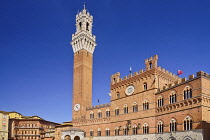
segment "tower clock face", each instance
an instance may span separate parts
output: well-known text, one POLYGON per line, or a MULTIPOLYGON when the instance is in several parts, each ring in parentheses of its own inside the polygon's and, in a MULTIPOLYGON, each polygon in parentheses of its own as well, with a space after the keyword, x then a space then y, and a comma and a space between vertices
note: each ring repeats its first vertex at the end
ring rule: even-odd
POLYGON ((134 91, 134 87, 135 86, 131 85, 127 87, 125 91, 126 95, 132 95, 134 91))
POLYGON ((74 108, 75 111, 79 111, 80 109, 80 104, 76 104, 75 103, 74 108))

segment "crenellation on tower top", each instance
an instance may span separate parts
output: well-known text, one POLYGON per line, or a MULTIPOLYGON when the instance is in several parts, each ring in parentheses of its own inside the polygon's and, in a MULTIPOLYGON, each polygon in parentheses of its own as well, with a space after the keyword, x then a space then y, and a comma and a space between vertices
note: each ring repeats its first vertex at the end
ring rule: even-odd
POLYGON ((120 72, 118 72, 114 74, 111 76, 111 84, 114 84, 119 82, 120 80, 120 72))
POLYGON ((84 49, 90 53, 93 54, 95 48, 97 44, 96 43, 96 36, 92 35, 93 17, 87 10, 87 9, 84 8, 83 10, 79 12, 76 16, 76 31, 73 35, 72 33, 72 40, 71 44, 74 52, 75 53, 83 49, 84 49))
POLYGON ((146 67, 146 69, 145 67, 146 71, 154 68, 157 68, 158 55, 153 55, 155 56, 148 58, 150 59, 145 59, 145 63, 146 67))

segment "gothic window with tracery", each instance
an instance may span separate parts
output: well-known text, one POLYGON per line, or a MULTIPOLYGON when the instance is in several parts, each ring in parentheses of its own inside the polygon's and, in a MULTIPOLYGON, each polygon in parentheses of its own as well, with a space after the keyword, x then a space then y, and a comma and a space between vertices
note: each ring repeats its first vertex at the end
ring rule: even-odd
POLYGON ((176 95, 174 91, 172 91, 172 93, 170 95, 170 104, 177 102, 176 101, 176 95))
POLYGON ((90 136, 93 137, 94 136, 94 132, 92 128, 90 131, 90 136))
POLYGON ((184 99, 187 99, 192 98, 192 89, 188 86, 187 86, 184 91, 184 99))
POLYGON ((90 113, 90 119, 94 119, 94 114, 92 110, 90 113))
POLYGON ((184 120, 184 130, 191 130, 192 128, 192 120, 188 115, 184 120))
POLYGON ((164 125, 163 127, 163 123, 164 122, 160 121, 158 123, 158 133, 163 133, 164 125))
POLYGON ((125 103, 124 108, 124 114, 128 114, 128 107, 125 103))
POLYGON ((143 126, 143 134, 148 134, 149 132, 149 127, 147 123, 146 122, 143 126))
POLYGON ((137 135, 138 133, 137 129, 137 125, 134 125, 132 128, 133 135, 137 135))
POLYGON ((106 117, 110 117, 110 110, 108 109, 106 109, 106 117))
POLYGON ((158 97, 158 101, 157 104, 158 102, 158 107, 162 107, 163 105, 163 97, 161 96, 158 97))
POLYGON ((118 106, 115 110, 115 115, 119 115, 119 109, 118 106))
POLYGON ((110 136, 110 129, 108 128, 106 128, 105 132, 106 130, 106 136, 110 136))
POLYGON ((102 118, 102 113, 100 109, 98 112, 98 118, 102 118))
POLYGON ((127 126, 124 126, 123 129, 123 135, 128 135, 128 130, 127 126))
POLYGON ((148 101, 145 100, 143 104, 143 110, 148 110, 149 109, 149 105, 148 101))
POLYGON ((101 136, 101 129, 99 127, 97 130, 97 136, 101 136))
POLYGON ((119 128, 117 126, 115 129, 115 135, 118 136, 119 134, 119 128))
POLYGON ((172 119, 170 122, 170 132, 175 132, 177 128, 177 124, 175 120, 176 119, 172 119))
POLYGON ((133 105, 133 112, 138 112, 138 106, 136 102, 134 102, 133 105))

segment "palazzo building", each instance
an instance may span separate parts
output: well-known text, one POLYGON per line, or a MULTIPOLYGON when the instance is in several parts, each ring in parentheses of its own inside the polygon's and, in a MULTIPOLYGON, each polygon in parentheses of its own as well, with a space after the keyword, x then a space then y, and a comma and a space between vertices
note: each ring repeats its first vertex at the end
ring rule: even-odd
POLYGON ((32 140, 30 139, 38 140, 53 140, 55 136, 54 137, 55 127, 56 125, 60 125, 57 123, 51 122, 43 119, 38 116, 24 116, 21 114, 17 112, 8 112, 9 114, 10 119, 9 120, 9 140, 32 140))
POLYGON ((7 140, 8 138, 8 129, 9 115, 8 114, 10 113, 3 111, 0 110, 0 140, 7 140))
POLYGON ((191 75, 187 78, 181 78, 159 66, 158 65, 158 54, 145 60, 145 68, 122 78, 119 72, 111 75, 111 98, 110 103, 92 106, 92 79, 93 57, 94 50, 96 46, 96 37, 92 33, 93 15, 92 17, 85 7, 83 10, 76 15, 76 32, 72 36, 72 40, 71 44, 73 49, 74 57, 74 62, 73 66, 74 70, 73 77, 73 86, 72 125, 61 125, 56 127, 55 138, 57 140, 127 140, 210 140, 210 127, 209 123, 210 119, 210 76, 206 73, 202 71, 197 72, 195 75, 191 75))

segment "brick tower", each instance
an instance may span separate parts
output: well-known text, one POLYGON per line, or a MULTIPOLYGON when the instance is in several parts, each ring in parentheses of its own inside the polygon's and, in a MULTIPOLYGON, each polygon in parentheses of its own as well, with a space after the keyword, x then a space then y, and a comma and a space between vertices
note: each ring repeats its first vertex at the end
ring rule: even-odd
POLYGON ((71 44, 73 49, 74 55, 74 63, 73 84, 73 106, 72 112, 73 116, 72 119, 75 120, 81 119, 85 119, 85 116, 86 108, 92 106, 92 72, 93 58, 93 54, 96 44, 95 40, 96 38, 92 33, 92 28, 93 18, 84 6, 84 9, 76 15, 76 30, 75 34, 72 35, 72 40, 71 44))

